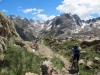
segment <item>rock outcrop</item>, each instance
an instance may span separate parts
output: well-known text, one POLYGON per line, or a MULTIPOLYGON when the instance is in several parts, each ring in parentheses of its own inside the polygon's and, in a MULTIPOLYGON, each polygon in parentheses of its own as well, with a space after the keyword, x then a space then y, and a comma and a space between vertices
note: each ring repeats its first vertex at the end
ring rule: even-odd
POLYGON ((21 39, 19 35, 16 31, 15 26, 13 22, 14 21, 12 21, 6 16, 4 14, 0 12, 0 52, 2 52, 7 49, 6 46, 7 42, 15 43, 15 39, 20 40, 21 40, 21 39))
POLYGON ((32 53, 32 50, 28 44, 23 41, 23 40, 17 32, 16 27, 16 26, 15 22, 8 17, 4 15, 4 14, 0 12, 0 51, 2 51, 6 49, 6 45, 8 41, 9 42, 20 46, 28 50, 29 49, 30 49, 29 52, 31 50, 32 53))
POLYGON ((20 39, 20 38, 17 32, 16 31, 15 26, 13 22, 14 21, 11 21, 8 17, 1 13, 0 14, 0 36, 4 37, 8 39, 13 38, 11 37, 16 37, 20 39))

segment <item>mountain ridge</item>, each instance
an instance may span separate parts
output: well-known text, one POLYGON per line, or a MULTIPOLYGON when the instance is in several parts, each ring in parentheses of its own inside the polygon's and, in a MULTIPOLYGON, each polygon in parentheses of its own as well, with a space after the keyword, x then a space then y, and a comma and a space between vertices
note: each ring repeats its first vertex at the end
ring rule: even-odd
MULTIPOLYGON (((42 37, 53 36, 57 37, 55 36, 62 36, 60 37, 65 36, 76 34, 80 35, 89 34, 93 35, 97 34, 95 35, 100 35, 99 33, 100 31, 100 17, 95 18, 91 19, 84 21, 86 20, 81 20, 79 16, 76 14, 72 15, 71 13, 65 13, 63 14, 59 15, 61 16, 57 16, 51 20, 48 20, 44 22, 36 21, 32 19, 23 18, 17 15, 16 17, 16 15, 10 16, 12 20, 16 21, 16 19, 17 21, 19 17, 20 21, 22 21, 22 22, 18 24, 24 25, 29 32, 31 31, 32 33, 35 37, 40 37, 40 38, 42 37), (95 31, 96 30, 98 31, 95 31)), ((21 28, 23 28, 22 26, 21 28)))

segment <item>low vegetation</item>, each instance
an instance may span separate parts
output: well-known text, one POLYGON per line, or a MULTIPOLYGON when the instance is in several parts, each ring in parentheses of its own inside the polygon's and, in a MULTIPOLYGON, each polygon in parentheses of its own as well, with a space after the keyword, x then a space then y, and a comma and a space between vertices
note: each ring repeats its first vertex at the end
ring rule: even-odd
POLYGON ((90 45, 88 46, 88 41, 87 44, 83 45, 82 46, 82 42, 80 42, 74 39, 68 39, 62 40, 64 39, 59 40, 61 39, 55 39, 49 38, 47 39, 44 40, 44 44, 50 47, 53 51, 62 55, 67 58, 69 58, 70 61, 71 57, 72 59, 71 54, 70 48, 76 43, 82 48, 81 51, 82 52, 83 50, 84 53, 81 53, 81 58, 79 59, 83 59, 85 63, 78 66, 80 67, 79 70, 79 74, 82 75, 93 75, 98 72, 100 71, 100 66, 99 68, 100 64, 100 59, 99 60, 98 62, 93 61, 95 60, 95 56, 96 57, 100 58, 100 52, 99 54, 100 51, 99 50, 100 47, 99 46, 98 47, 99 43, 95 43, 95 45, 93 41, 92 43, 90 41, 89 44, 92 44, 90 45), (93 63, 92 65, 91 68, 87 69, 87 65, 88 61, 94 62, 93 63))
POLYGON ((32 72, 38 74, 40 74, 40 63, 42 60, 41 56, 36 55, 27 51, 21 47, 19 46, 18 46, 8 43, 7 46, 7 50, 4 51, 2 55, 5 57, 1 60, 0 61, 0 75, 25 75, 26 72, 32 72))
POLYGON ((54 67, 55 67, 60 70, 64 67, 64 63, 58 58, 54 57, 51 59, 52 64, 53 62, 54 67))

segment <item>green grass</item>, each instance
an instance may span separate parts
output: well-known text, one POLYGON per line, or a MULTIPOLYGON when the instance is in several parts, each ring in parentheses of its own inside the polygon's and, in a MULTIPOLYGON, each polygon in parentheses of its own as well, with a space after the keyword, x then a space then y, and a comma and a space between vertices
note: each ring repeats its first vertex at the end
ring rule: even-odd
POLYGON ((71 55, 70 47, 71 49, 73 45, 77 43, 79 46, 80 44, 80 42, 76 40, 73 39, 67 40, 64 42, 61 43, 57 42, 54 38, 53 41, 50 37, 49 39, 46 40, 45 38, 44 43, 45 45, 50 47, 53 51, 58 53, 59 54, 64 56, 65 57, 71 58, 70 57, 70 53, 71 55))
POLYGON ((19 46, 15 46, 12 44, 8 44, 7 46, 7 50, 5 50, 3 54, 4 56, 3 62, 2 60, 1 62, 0 60, 0 64, 2 62, 2 66, 1 64, 0 67, 0 75, 25 75, 26 72, 32 72, 38 74, 40 74, 41 70, 40 72, 40 65, 39 67, 41 60, 42 62, 42 57, 29 52, 25 50, 19 46))
MULTIPOLYGON (((48 46, 55 52, 59 54, 65 56, 63 57, 69 58, 70 61, 71 57, 72 59, 71 54, 70 48, 76 43, 78 43, 79 47, 80 45, 82 43, 76 40, 71 39, 73 40, 66 40, 66 42, 61 42, 63 43, 56 42, 56 40, 48 39, 49 40, 45 40, 44 43, 44 44, 48 46)), ((100 59, 100 54, 95 52, 95 46, 94 45, 81 49, 82 51, 86 51, 86 55, 84 55, 84 57, 85 65, 79 65, 80 69, 79 73, 81 74, 79 75, 93 75, 99 71, 100 71, 100 66, 99 68, 100 64, 99 62, 99 64, 93 63, 93 68, 89 70, 85 69, 84 67, 86 66, 86 62, 91 61, 93 61, 95 57, 99 57, 100 59)), ((52 60, 56 62, 53 62, 55 66, 59 66, 56 64, 58 64, 58 60, 57 62, 56 58, 52 58, 54 59, 52 60)), ((81 57, 83 57, 82 55, 81 57)))
POLYGON ((54 67, 55 67, 60 70, 64 67, 64 63, 58 58, 55 57, 51 59, 52 64, 53 62, 54 67))
POLYGON ((85 65, 80 65, 79 67, 80 71, 79 69, 79 75, 93 75, 97 73, 97 71, 98 73, 100 69, 96 69, 94 68, 89 70, 85 69, 85 65))

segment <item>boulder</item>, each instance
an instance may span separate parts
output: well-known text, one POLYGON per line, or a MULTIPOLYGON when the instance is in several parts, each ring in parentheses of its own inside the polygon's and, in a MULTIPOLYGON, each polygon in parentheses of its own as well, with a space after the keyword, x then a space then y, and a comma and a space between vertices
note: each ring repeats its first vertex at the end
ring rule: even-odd
POLYGON ((99 64, 100 62, 100 58, 99 57, 95 57, 93 61, 94 63, 99 64))
POLYGON ((79 61, 79 65, 80 64, 84 65, 85 63, 86 62, 82 59, 80 59, 79 61))
POLYGON ((48 68, 48 72, 50 75, 52 68, 53 70, 53 65, 51 61, 48 60, 50 59, 45 59, 45 61, 43 61, 42 65, 46 65, 48 68))
POLYGON ((94 60, 99 61, 100 61, 100 58, 99 57, 95 57, 94 60))
POLYGON ((92 61, 88 61, 87 64, 87 66, 92 66, 93 64, 93 62, 92 61))
POLYGON ((100 75, 100 72, 99 72, 95 75, 100 75))
POLYGON ((56 71, 58 70, 55 70, 53 67, 50 71, 50 75, 58 75, 60 74, 56 71))
POLYGON ((34 73, 28 72, 24 74, 27 75, 39 75, 34 73))
POLYGON ((85 67, 85 69, 87 69, 88 70, 93 68, 93 62, 92 61, 88 61, 85 67))

